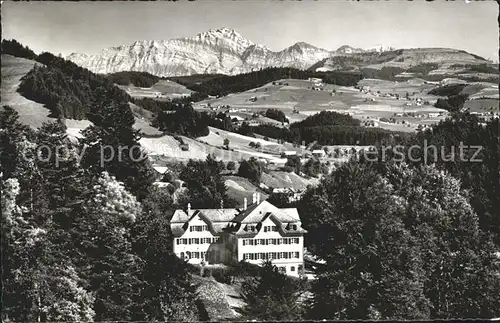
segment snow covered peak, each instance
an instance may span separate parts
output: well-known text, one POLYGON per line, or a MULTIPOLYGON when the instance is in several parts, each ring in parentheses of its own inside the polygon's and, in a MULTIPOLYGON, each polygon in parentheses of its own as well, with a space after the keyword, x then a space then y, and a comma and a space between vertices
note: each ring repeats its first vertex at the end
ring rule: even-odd
POLYGON ((260 44, 255 43, 244 37, 236 30, 225 27, 221 27, 199 33, 194 36, 167 40, 139 40, 127 45, 103 49, 99 54, 91 55, 74 53, 67 58, 78 64, 97 73, 111 73, 121 71, 143 71, 160 76, 175 76, 212 73, 231 74, 243 73, 262 68, 271 67, 293 67, 305 69, 322 60, 335 54, 335 52, 320 48, 304 42, 299 42, 279 52, 275 52, 260 44))

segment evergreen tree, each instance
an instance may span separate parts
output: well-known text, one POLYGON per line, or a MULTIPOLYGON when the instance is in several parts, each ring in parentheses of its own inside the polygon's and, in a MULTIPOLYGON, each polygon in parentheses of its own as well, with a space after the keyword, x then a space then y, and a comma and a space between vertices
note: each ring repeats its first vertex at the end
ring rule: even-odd
POLYGON ((188 198, 193 208, 221 208, 221 201, 224 207, 233 207, 236 203, 227 196, 227 188, 220 172, 223 170, 223 164, 217 161, 214 156, 208 155, 205 161, 190 160, 180 174, 180 178, 186 182, 186 186, 188 190, 188 198))
POLYGON ((299 298, 304 282, 287 276, 279 272, 278 268, 268 260, 259 271, 258 276, 249 278, 243 284, 241 294, 246 303, 243 313, 248 318, 265 321, 289 321, 300 320, 303 310, 302 306, 299 302, 299 298))
POLYGON ((256 183, 260 183, 261 177, 264 170, 263 166, 256 158, 252 157, 250 159, 241 161, 238 170, 238 176, 244 177, 256 183))
POLYGON ((144 284, 141 292, 142 320, 179 321, 197 321, 199 318, 198 309, 194 306, 196 298, 186 264, 172 252, 173 237, 170 232, 169 216, 173 211, 172 199, 167 192, 158 187, 154 187, 143 202, 143 211, 137 219, 133 232, 133 247, 135 251, 144 261, 141 274, 144 284))
POLYGON ((135 121, 128 103, 113 102, 106 94, 109 89, 99 88, 97 91, 95 104, 88 119, 94 124, 83 130, 84 137, 81 143, 84 150, 82 165, 98 176, 102 171, 107 171, 119 180, 124 182, 126 187, 140 200, 146 196, 148 188, 154 180, 154 173, 148 160, 139 143, 139 131, 132 128, 135 121))
POLYGON ((500 278, 497 274, 500 268, 495 255, 496 250, 489 236, 482 233, 479 228, 479 219, 470 204, 468 194, 462 190, 460 181, 433 166, 425 166, 414 169, 405 164, 399 165, 390 163, 387 167, 387 175, 398 195, 406 200, 405 211, 402 218, 407 229, 417 238, 422 250, 422 257, 425 273, 425 294, 432 304, 431 317, 436 318, 474 317, 489 318, 500 315, 500 297, 490 289, 494 286, 500 286, 500 278))
POLYGON ((17 150, 17 143, 25 136, 29 136, 31 132, 28 126, 22 125, 19 121, 19 114, 15 110, 8 106, 3 106, 0 112, 0 170, 3 174, 3 178, 6 179, 10 178, 15 169, 19 154, 17 150))
POLYGON ((139 278, 142 260, 133 253, 130 236, 131 232, 131 227, 141 212, 141 206, 133 195, 126 190, 121 182, 103 172, 93 188, 92 199, 86 202, 84 208, 85 212, 79 220, 80 232, 77 243, 81 245, 86 257, 85 263, 80 265, 84 269, 83 276, 89 283, 88 289, 95 292, 94 312, 96 320, 136 320, 135 314, 139 311, 141 304, 139 296, 142 284, 139 278))
POLYGON ((428 309, 427 301, 423 293, 423 274, 420 253, 413 238, 405 228, 400 218, 401 209, 400 198, 396 196, 387 181, 370 169, 352 161, 338 169, 322 181, 318 187, 307 191, 299 206, 304 225, 308 232, 305 238, 309 251, 326 261, 326 267, 312 287, 314 297, 311 303, 309 314, 311 319, 392 319, 423 318, 427 317, 428 309))

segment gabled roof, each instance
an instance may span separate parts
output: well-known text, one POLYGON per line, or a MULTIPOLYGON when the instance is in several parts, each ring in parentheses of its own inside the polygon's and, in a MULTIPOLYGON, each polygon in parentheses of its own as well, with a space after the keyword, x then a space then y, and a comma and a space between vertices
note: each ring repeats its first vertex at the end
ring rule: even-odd
POLYGON ((189 215, 183 210, 181 209, 179 209, 175 211, 171 218, 170 223, 184 223, 190 220, 191 216, 194 214, 194 210, 191 210, 189 215))
POLYGON ((280 222, 295 222, 300 221, 297 212, 297 217, 294 217, 291 211, 283 211, 265 200, 259 204, 254 204, 249 207, 244 211, 239 214, 233 221, 244 224, 249 223, 256 223, 261 222, 264 217, 269 213, 274 215, 280 222))
POLYGON ((252 236, 258 234, 258 230, 253 231, 244 229, 249 225, 255 226, 269 218, 279 227, 281 232, 288 235, 307 233, 301 226, 300 218, 296 208, 278 208, 265 200, 260 203, 255 203, 249 206, 246 210, 230 209, 193 209, 189 211, 189 215, 185 210, 176 210, 173 215, 171 221, 171 229, 174 236, 181 236, 185 231, 188 222, 192 220, 197 215, 207 223, 212 234, 219 235, 225 231, 230 232, 239 236, 252 236))
POLYGON ((236 209, 199 209, 198 211, 206 218, 210 221, 213 222, 229 222, 234 219, 234 217, 240 212, 236 209))
POLYGON ((206 222, 209 227, 212 234, 216 235, 222 233, 229 223, 239 212, 237 209, 191 209, 188 214, 185 210, 176 210, 173 215, 170 222, 172 234, 175 236, 181 236, 185 231, 185 224, 187 223, 196 216, 198 216, 206 222))

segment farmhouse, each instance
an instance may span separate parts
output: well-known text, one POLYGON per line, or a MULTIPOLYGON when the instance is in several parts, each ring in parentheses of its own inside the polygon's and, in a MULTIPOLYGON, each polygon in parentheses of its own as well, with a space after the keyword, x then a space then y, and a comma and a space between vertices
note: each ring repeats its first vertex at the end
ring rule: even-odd
POLYGON ((252 204, 248 206, 245 197, 243 209, 191 209, 189 203, 186 210, 175 210, 171 220, 171 230, 174 237, 173 251, 178 257, 196 265, 203 262, 212 264, 221 263, 229 264, 244 261, 259 265, 265 260, 270 260, 285 274, 296 276, 303 271, 303 236, 306 232, 301 225, 301 221, 296 208, 278 208, 266 201, 260 201, 260 194, 254 192, 252 204))
POLYGON ((314 156, 319 157, 324 157, 326 155, 325 151, 321 149, 316 149, 318 150, 313 150, 312 153, 314 156))
POLYGON ((315 83, 322 83, 322 79, 320 78, 310 78, 307 80, 315 83))

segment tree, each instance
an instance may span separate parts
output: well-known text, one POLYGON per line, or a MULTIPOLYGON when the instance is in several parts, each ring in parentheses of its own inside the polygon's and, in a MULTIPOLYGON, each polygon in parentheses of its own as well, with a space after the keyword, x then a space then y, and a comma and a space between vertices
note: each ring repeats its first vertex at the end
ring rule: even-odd
POLYGON ((500 278, 494 273, 498 273, 499 265, 495 255, 496 250, 490 238, 480 231, 478 217, 471 206, 467 195, 461 187, 460 181, 433 166, 427 166, 412 168, 405 164, 399 165, 391 163, 386 166, 388 179, 400 196, 406 200, 406 212, 402 219, 409 231, 417 238, 422 250, 422 258, 425 272, 425 294, 432 304, 431 317, 443 318, 462 317, 495 317, 499 315, 500 297, 491 291, 491 286, 500 286, 500 278))
POLYGON ((294 321, 295 320, 300 320, 302 313, 302 308, 298 301, 302 286, 301 282, 287 276, 279 272, 278 268, 269 261, 264 264, 256 278, 252 277, 246 280, 243 285, 241 294, 246 303, 243 313, 249 318, 265 321, 284 320, 294 321))
POLYGON ((141 305, 140 294, 143 284, 139 277, 142 260, 133 253, 130 239, 131 227, 141 213, 143 209, 134 196, 127 191, 123 184, 103 171, 93 188, 92 198, 85 203, 86 214, 77 220, 79 233, 74 244, 80 244, 86 257, 81 265, 85 269, 83 273, 85 278, 89 280, 89 288, 95 292, 94 310, 96 314, 95 320, 136 320, 141 305))
POLYGON ((20 206, 16 200, 21 192, 21 188, 18 180, 13 177, 2 182, 2 193, 1 197, 2 213, 2 292, 3 299, 2 310, 2 320, 36 321, 40 316, 41 305, 39 287, 44 266, 41 251, 45 245, 46 231, 38 226, 28 215, 25 209, 20 206))
POLYGON ((251 159, 241 161, 240 164, 238 171, 238 176, 241 176, 247 178, 252 181, 256 183, 260 183, 260 181, 262 174, 264 170, 264 166, 254 157, 249 158, 251 159))
POLYGON ((217 161, 213 155, 208 155, 205 161, 190 160, 180 174, 180 178, 185 181, 188 191, 188 197, 187 197, 193 208, 220 208, 222 200, 225 207, 231 207, 236 203, 227 196, 227 188, 220 172, 223 170, 223 164, 217 161))
POLYGON ((124 182, 125 186, 140 200, 144 197, 154 179, 154 172, 139 142, 139 131, 133 128, 135 120, 128 103, 120 103, 114 102, 106 97, 107 89, 99 88, 96 95, 96 102, 92 109, 89 119, 93 124, 83 131, 84 137, 81 141, 81 148, 84 152, 82 160, 83 167, 89 169, 96 177, 103 171, 107 171, 119 180, 124 182))
POLYGON ((223 143, 227 150, 229 147, 230 142, 228 138, 225 138, 224 141, 224 143, 223 143))
POLYGON ((286 163, 285 162, 285 166, 291 167, 296 174, 300 174, 302 170, 302 168, 300 156, 296 155, 292 155, 294 156, 289 156, 286 163))
POLYGON ((400 200, 382 177, 369 168, 351 161, 338 169, 324 179, 318 187, 308 190, 299 205, 299 211, 302 216, 304 226, 308 231, 305 240, 308 248, 312 253, 326 261, 326 268, 319 272, 318 281, 312 285, 313 298, 309 314, 310 319, 387 319, 426 318, 429 310, 426 298, 423 293, 423 272, 420 257, 420 250, 416 247, 414 239, 404 227, 399 215, 401 211, 400 200))
POLYGON ((171 198, 163 189, 153 186, 148 196, 143 202, 143 212, 139 215, 133 230, 133 248, 143 261, 141 272, 143 284, 140 294, 140 302, 142 315, 141 320, 182 321, 194 321, 199 320, 197 309, 193 306, 196 296, 193 289, 190 276, 185 262, 172 253, 173 238, 170 232, 169 215, 173 212, 174 206, 171 198))
POLYGON ((302 167, 303 172, 307 175, 313 177, 317 177, 321 174, 327 174, 328 172, 328 167, 320 162, 317 158, 310 158, 302 167))
POLYGON ((265 116, 272 119, 282 122, 285 122, 289 119, 287 119, 285 114, 283 111, 276 109, 269 109, 267 110, 266 111, 265 116))
POLYGON ((16 164, 19 154, 16 147, 20 140, 25 136, 29 136, 31 132, 29 128, 19 122, 19 114, 15 110, 8 106, 3 106, 0 112, 0 168, 3 175, 4 179, 9 179, 16 168, 16 164))
POLYGON ((272 193, 267 199, 268 202, 275 206, 279 208, 285 208, 294 207, 294 203, 291 202, 291 197, 292 199, 293 195, 294 194, 286 192, 288 193, 272 193))
POLYGON ((226 169, 232 171, 236 169, 236 165, 234 161, 229 161, 227 164, 226 168, 228 168, 226 169))

